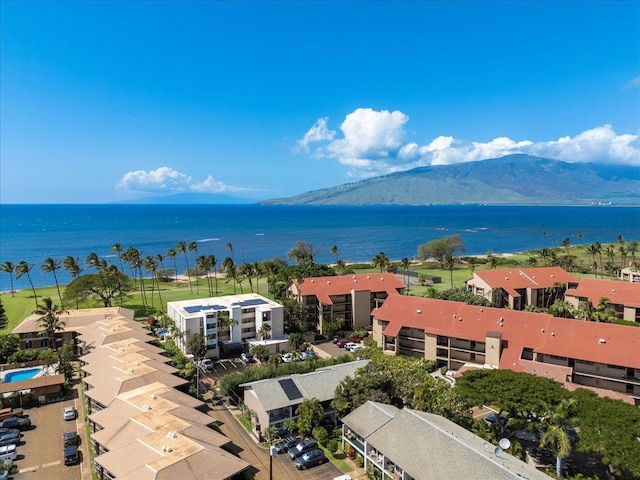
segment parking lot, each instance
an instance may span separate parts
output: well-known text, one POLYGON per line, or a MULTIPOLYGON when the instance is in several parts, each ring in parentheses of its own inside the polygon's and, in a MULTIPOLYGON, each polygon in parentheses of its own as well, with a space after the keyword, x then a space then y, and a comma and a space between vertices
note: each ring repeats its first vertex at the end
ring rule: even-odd
POLYGON ((86 440, 80 418, 70 421, 63 420, 62 411, 64 407, 72 406, 82 413, 80 401, 76 396, 74 398, 37 407, 26 409, 25 414, 31 421, 32 425, 30 430, 24 431, 20 443, 17 448, 18 455, 14 463, 18 468, 18 473, 12 477, 17 480, 28 479, 69 480, 80 480, 82 476, 82 469, 88 467, 88 460, 82 465, 87 449, 86 440), (79 454, 79 463, 72 466, 64 466, 63 434, 68 431, 76 431, 80 435, 79 454))

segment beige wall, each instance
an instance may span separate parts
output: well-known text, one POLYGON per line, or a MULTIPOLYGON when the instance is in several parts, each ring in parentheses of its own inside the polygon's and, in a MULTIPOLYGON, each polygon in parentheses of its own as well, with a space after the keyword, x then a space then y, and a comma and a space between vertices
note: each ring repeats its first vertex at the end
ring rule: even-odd
POLYGON ((371 295, 369 291, 352 291, 352 308, 353 328, 364 328, 370 325, 371 321, 371 295))
POLYGON ((259 423, 262 431, 269 426, 269 418, 267 412, 263 408, 261 404, 258 399, 252 391, 245 389, 244 394, 244 402, 246 406, 256 414, 259 423))
POLYGON ((495 367, 499 366, 500 357, 501 353, 501 338, 493 336, 486 336, 485 345, 485 363, 495 367))

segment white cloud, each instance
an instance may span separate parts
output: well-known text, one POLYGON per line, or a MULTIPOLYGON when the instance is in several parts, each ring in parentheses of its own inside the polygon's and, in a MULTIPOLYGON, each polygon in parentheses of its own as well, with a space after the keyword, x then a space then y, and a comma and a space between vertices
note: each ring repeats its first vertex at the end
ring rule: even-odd
POLYGON ((211 193, 215 193, 241 191, 246 190, 240 187, 235 187, 216 180, 210 175, 202 182, 194 182, 190 176, 167 167, 161 167, 150 171, 139 170, 126 173, 116 185, 116 189, 135 192, 150 193, 163 193, 168 194, 188 192, 211 193))
POLYGON ((399 111, 378 111, 368 108, 360 108, 347 115, 340 127, 343 137, 334 139, 335 132, 328 129, 328 118, 319 119, 298 144, 304 144, 307 152, 310 143, 314 142, 319 144, 314 152, 314 157, 335 159, 341 164, 351 167, 348 176, 365 177, 390 173, 428 165, 443 165, 495 158, 511 154, 520 153, 573 162, 585 162, 640 165, 640 135, 628 134, 618 135, 610 125, 603 125, 580 133, 573 137, 568 136, 545 142, 533 142, 529 140, 514 140, 507 137, 498 137, 487 142, 465 141, 449 136, 438 136, 422 147, 414 141, 405 142, 405 126, 410 117, 399 111), (331 132, 331 136, 309 133, 317 127, 321 131, 331 132))
POLYGON ((639 87, 640 87, 640 76, 631 80, 627 86, 625 87, 628 89, 639 87))
POLYGON ((294 151, 298 152, 302 151, 309 152, 309 144, 324 141, 331 141, 335 137, 336 131, 327 129, 328 116, 317 120, 315 124, 306 132, 303 138, 299 141, 294 151))

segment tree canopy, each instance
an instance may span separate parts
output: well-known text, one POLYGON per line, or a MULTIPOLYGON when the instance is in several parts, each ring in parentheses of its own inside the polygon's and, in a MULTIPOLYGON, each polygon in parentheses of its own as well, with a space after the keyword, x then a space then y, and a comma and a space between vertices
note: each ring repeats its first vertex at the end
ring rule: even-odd
POLYGON ((96 299, 102 302, 105 307, 112 306, 112 301, 121 297, 126 297, 128 293, 132 288, 130 278, 121 272, 110 272, 101 274, 87 274, 74 279, 66 288, 63 297, 63 305, 74 304, 76 300, 83 301, 90 299, 96 299))
POLYGON ((437 261, 441 268, 447 268, 447 262, 451 260, 456 253, 461 253, 466 250, 464 244, 460 235, 457 234, 446 237, 432 240, 426 243, 419 245, 417 255, 418 258, 422 260, 433 259, 437 261))

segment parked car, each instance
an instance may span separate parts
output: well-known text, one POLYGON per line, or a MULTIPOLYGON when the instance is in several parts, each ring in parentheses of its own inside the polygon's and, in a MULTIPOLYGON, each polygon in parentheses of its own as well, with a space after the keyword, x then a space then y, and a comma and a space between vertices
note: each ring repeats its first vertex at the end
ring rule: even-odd
POLYGON ((208 371, 213 371, 214 369, 214 365, 212 360, 208 358, 206 358, 196 362, 196 366, 203 368, 208 371))
POLYGON ((65 421, 69 421, 77 419, 76 418, 76 412, 75 407, 72 406, 68 407, 64 407, 62 411, 63 418, 65 421))
POLYGON ((0 470, 0 480, 7 480, 9 477, 9 470, 0 470))
POLYGON ((308 359, 317 359, 318 357, 317 353, 315 351, 311 350, 306 350, 308 351, 303 352, 303 359, 307 360, 308 359))
POLYGON ((2 408, 4 409, 0 409, 0 420, 3 420, 10 417, 22 417, 24 413, 24 412, 23 408, 2 408))
POLYGON ((358 350, 366 348, 364 347, 366 346, 359 344, 355 344, 357 345, 353 345, 349 350, 351 353, 355 353, 358 350))
POLYGON ((19 431, 17 435, 13 434, 5 434, 0 436, 0 446, 6 445, 15 444, 17 445, 20 441, 20 434, 19 431))
POLYGON ((321 449, 315 448, 303 454, 294 461, 295 467, 300 470, 313 467, 322 464, 326 462, 327 460, 321 449))
POLYGON ((74 431, 70 431, 72 432, 67 432, 63 434, 64 447, 67 447, 73 445, 78 445, 78 442, 79 438, 76 432, 74 431))
POLYGON ((285 363, 290 363, 294 361, 293 355, 290 353, 285 353, 281 355, 282 361, 285 363))
POLYGON ((274 445, 274 451, 278 454, 285 453, 291 448, 299 443, 300 439, 290 436, 281 441, 274 445))
POLYGON ((348 341, 346 338, 340 338, 336 340, 335 344, 340 348, 344 348, 348 341))
POLYGON ((488 425, 493 426, 499 423, 503 425, 506 424, 507 418, 505 415, 501 414, 492 413, 485 417, 484 420, 488 425))
POLYGON ((0 460, 5 463, 10 460, 12 461, 15 460, 17 456, 16 445, 12 444, 13 445, 0 446, 0 460))
POLYGON ((0 428, 0 436, 8 434, 11 434, 17 436, 19 439, 20 435, 20 430, 15 428, 0 428))
POLYGON ((241 356, 242 361, 243 361, 246 363, 255 363, 255 360, 253 354, 249 353, 242 353, 241 356))
POLYGON ((347 342, 344 346, 345 349, 351 351, 352 348, 358 345, 357 343, 351 342, 347 342))
POLYGON ((11 417, 4 420, 1 425, 2 428, 25 430, 29 429, 31 426, 31 421, 29 418, 21 417, 11 417))
POLYGON ((302 455, 308 451, 312 450, 317 448, 317 444, 316 440, 312 439, 301 441, 299 443, 288 450, 288 453, 291 459, 294 460, 302 455))
POLYGON ((72 445, 70 446, 65 447, 64 452, 64 464, 67 465, 74 465, 79 462, 77 446, 73 445, 72 445))

